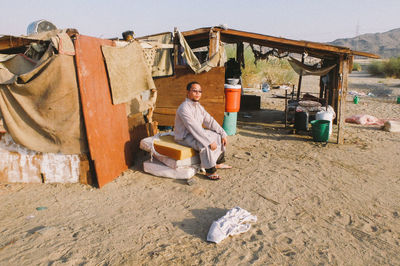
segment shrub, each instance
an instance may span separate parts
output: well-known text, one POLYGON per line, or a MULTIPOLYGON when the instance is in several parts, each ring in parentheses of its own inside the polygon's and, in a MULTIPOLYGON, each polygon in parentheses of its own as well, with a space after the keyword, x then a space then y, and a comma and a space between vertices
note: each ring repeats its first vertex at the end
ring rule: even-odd
POLYGON ((389 77, 400 78, 400 57, 396 57, 398 58, 390 58, 389 60, 383 61, 375 61, 371 63, 368 67, 368 73, 372 74, 373 75, 381 75, 387 77, 389 77))
POLYGON ((367 69, 368 73, 372 75, 379 76, 384 75, 384 66, 382 61, 375 61, 368 65, 367 69))
POLYGON ((360 64, 359 63, 355 63, 354 62, 352 71, 362 71, 362 68, 360 64))
POLYGON ((384 65, 384 70, 385 76, 390 77, 400 78, 400 57, 396 57, 398 58, 390 58, 389 61, 385 62, 384 65))
MULTIPOLYGON (((245 47, 244 53, 245 61, 245 67, 242 71, 242 82, 244 87, 249 87, 266 82, 271 85, 276 84, 284 84, 293 83, 297 82, 298 75, 296 73, 292 68, 286 58, 281 59, 271 56, 266 60, 259 60, 255 65, 255 60, 253 52, 249 46, 245 47)), ((236 58, 236 52, 235 45, 227 45, 225 46, 227 58, 236 58)))

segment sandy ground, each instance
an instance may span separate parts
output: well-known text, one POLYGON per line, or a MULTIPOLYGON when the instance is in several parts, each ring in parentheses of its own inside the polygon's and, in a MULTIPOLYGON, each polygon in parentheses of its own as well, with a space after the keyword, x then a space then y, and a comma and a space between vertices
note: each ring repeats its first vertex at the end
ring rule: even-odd
MULTIPOLYGON (((190 187, 186 182, 156 177, 142 173, 139 164, 102 189, 76 184, 69 185, 59 184, 0 184, 0 265, 6 265, 173 265, 177 264, 256 265, 274 264, 313 265, 400 265, 400 176, 399 172, 400 146, 400 134, 381 131, 378 126, 365 126, 346 124, 345 145, 335 145, 335 132, 327 146, 313 142, 308 135, 291 135, 276 118, 282 117, 283 100, 272 97, 278 90, 262 94, 263 110, 245 119, 240 113, 237 134, 229 137, 230 145, 226 159, 235 168, 219 171, 224 179, 212 182, 199 175, 194 177, 196 183, 190 187), (212 222, 225 214, 228 209, 239 205, 259 218, 248 232, 226 239, 218 245, 206 242, 206 236, 212 222), (37 207, 48 207, 37 211, 37 207)), ((367 93, 371 92, 381 97, 362 97, 358 105, 353 104, 349 95, 347 103, 347 115, 366 113, 381 118, 400 118, 400 104, 396 104, 394 96, 400 94, 400 80, 372 78, 358 73, 351 75, 349 89, 367 93)), ((314 79, 305 78, 303 88, 314 90, 317 83, 314 79)))

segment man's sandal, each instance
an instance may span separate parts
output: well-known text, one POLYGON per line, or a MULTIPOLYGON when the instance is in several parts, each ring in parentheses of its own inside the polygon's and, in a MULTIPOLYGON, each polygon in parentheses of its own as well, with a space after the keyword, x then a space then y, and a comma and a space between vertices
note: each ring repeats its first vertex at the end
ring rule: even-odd
POLYGON ((218 180, 222 178, 216 173, 211 173, 213 174, 206 174, 207 177, 211 180, 218 180))
POLYGON ((231 169, 232 167, 232 166, 224 164, 218 164, 214 167, 216 167, 216 169, 231 169))

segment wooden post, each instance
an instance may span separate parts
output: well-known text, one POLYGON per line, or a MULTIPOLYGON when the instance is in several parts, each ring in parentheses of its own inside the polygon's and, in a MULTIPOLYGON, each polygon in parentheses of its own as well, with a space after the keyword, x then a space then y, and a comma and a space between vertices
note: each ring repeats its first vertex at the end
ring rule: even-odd
POLYGON ((322 76, 320 76, 319 85, 320 87, 319 98, 322 99, 324 94, 325 86, 322 80, 322 76))
POLYGON ((177 29, 175 26, 174 31, 174 38, 173 42, 174 46, 174 66, 176 67, 178 65, 178 61, 179 45, 179 38, 177 29))
POLYGON ((340 79, 340 73, 342 73, 342 57, 339 57, 336 61, 337 66, 332 70, 332 78, 330 81, 330 85, 329 98, 328 102, 334 109, 337 115, 334 121, 335 124, 339 124, 338 123, 339 103, 338 96, 339 93, 341 80, 340 79))
POLYGON ((341 71, 338 73, 341 73, 341 78, 339 87, 339 91, 338 95, 339 99, 338 114, 338 125, 337 144, 343 144, 344 142, 344 132, 345 114, 346 100, 348 84, 348 77, 350 61, 348 57, 345 57, 343 60, 341 57, 341 71))
POLYGON ((349 56, 349 64, 348 69, 349 67, 349 73, 352 73, 353 68, 354 64, 354 56, 349 56))
POLYGON ((287 93, 287 89, 285 89, 285 119, 284 117, 285 121, 285 128, 287 128, 287 124, 288 108, 288 104, 287 93))
POLYGON ((245 69, 244 52, 244 47, 243 42, 239 42, 237 43, 236 56, 237 61, 243 69, 244 67, 245 69))
MULTIPOLYGON (((297 100, 299 100, 301 88, 302 78, 302 70, 301 70, 299 78, 298 86, 297 95, 297 100)), ((300 61, 304 64, 305 55, 303 52, 302 57, 302 61, 300 61)))
POLYGON ((211 59, 213 55, 217 52, 218 52, 220 36, 220 32, 219 31, 215 31, 212 29, 211 28, 209 35, 209 59, 211 59))

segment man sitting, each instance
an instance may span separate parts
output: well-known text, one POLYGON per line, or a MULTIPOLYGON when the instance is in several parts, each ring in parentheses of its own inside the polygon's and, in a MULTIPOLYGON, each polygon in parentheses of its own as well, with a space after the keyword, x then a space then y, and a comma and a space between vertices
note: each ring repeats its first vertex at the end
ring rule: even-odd
POLYGON ((199 152, 202 167, 206 169, 206 174, 209 179, 216 180, 221 178, 216 172, 216 169, 223 168, 230 168, 232 167, 222 163, 225 162, 224 156, 225 148, 228 143, 227 139, 227 135, 223 129, 215 120, 204 108, 199 102, 202 94, 202 89, 199 83, 194 81, 189 83, 187 86, 187 97, 177 110, 175 120, 174 132, 175 136, 175 141, 180 144, 191 147, 199 152), (208 129, 204 129, 203 126, 204 125, 208 129))

